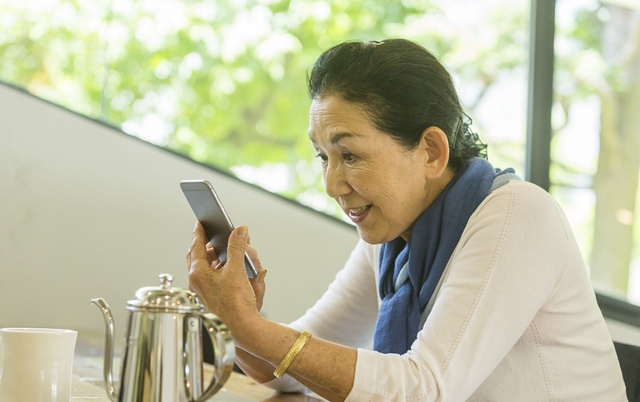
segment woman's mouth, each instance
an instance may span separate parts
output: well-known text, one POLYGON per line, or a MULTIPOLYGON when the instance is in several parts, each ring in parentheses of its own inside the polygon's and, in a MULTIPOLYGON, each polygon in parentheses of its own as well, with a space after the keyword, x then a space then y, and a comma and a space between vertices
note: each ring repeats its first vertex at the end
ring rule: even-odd
POLYGON ((346 210, 347 214, 352 221, 357 224, 358 223, 365 219, 372 205, 367 205, 367 206, 356 208, 350 208, 346 210))

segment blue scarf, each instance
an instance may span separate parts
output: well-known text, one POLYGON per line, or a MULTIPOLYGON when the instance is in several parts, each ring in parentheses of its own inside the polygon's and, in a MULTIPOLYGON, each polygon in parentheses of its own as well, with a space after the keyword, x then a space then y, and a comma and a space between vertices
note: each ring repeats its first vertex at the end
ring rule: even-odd
MULTIPOLYGON (((400 237, 381 246, 380 257, 379 291, 382 301, 374 335, 374 350, 383 353, 391 353, 404 354, 416 339, 419 331, 420 316, 432 295, 471 215, 491 191, 496 172, 489 162, 481 158, 474 158, 465 162, 435 201, 414 222, 409 239, 408 244, 400 237), (402 271, 408 272, 408 280, 398 278, 402 271), (401 285, 396 292, 396 281, 401 285), (408 262, 408 269, 401 270, 408 262)), ((513 169, 508 168, 498 174, 514 173, 513 169)))

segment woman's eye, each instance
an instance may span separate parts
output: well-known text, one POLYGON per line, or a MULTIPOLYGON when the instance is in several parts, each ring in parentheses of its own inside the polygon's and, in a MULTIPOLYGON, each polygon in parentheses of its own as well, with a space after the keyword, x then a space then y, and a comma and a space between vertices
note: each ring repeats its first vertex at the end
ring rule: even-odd
POLYGON ((356 158, 356 156, 348 152, 346 152, 342 154, 343 160, 346 162, 354 162, 356 158))
POLYGON ((328 159, 326 155, 319 153, 317 153, 316 156, 318 158, 320 158, 322 163, 325 163, 327 160, 328 159))

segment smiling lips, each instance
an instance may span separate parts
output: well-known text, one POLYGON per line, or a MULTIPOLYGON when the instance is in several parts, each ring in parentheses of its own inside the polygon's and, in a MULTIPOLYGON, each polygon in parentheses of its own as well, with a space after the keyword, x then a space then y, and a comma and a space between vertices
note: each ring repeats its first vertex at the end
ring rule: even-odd
POLYGON ((372 205, 368 205, 366 206, 357 208, 353 208, 345 209, 345 211, 352 221, 357 224, 358 223, 365 219, 372 205))

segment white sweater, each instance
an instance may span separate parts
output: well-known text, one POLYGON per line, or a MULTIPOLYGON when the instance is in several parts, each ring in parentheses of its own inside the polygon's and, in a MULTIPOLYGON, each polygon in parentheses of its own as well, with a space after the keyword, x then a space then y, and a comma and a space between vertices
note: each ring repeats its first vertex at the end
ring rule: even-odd
MULTIPOLYGON (((354 386, 347 401, 572 401, 581 402, 626 401, 625 388, 614 348, 587 275, 587 271, 571 229, 560 207, 545 191, 525 181, 512 181, 489 195, 472 215, 434 293, 423 315, 423 326, 410 350, 404 355, 378 353, 370 350, 380 302, 378 291, 378 260, 380 246, 359 242, 346 264, 320 300, 290 327, 300 330, 306 329, 316 337, 358 348, 354 386)), ((292 377, 286 377, 265 384, 281 391, 302 390, 292 377)))

